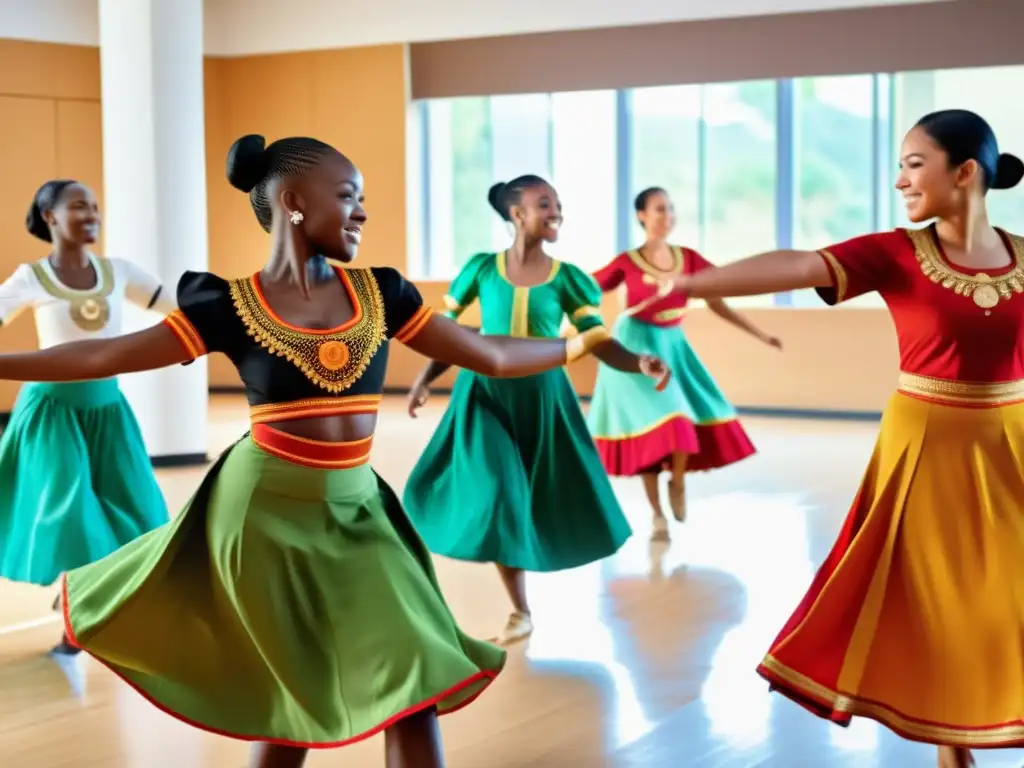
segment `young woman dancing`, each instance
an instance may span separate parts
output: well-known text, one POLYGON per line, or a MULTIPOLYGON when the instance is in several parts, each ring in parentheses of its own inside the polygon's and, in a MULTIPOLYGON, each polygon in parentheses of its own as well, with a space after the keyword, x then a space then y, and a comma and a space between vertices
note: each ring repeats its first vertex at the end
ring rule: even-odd
POLYGON ((230 183, 248 193, 258 221, 272 236, 270 258, 258 274, 230 281, 209 273, 186 272, 178 285, 178 309, 157 326, 122 337, 62 344, 37 353, 0 355, 0 379, 52 381, 94 379, 188 362, 215 350, 229 356, 241 374, 250 406, 252 431, 221 455, 179 517, 108 556, 64 575, 63 600, 67 642, 89 652, 162 710, 190 724, 219 734, 259 742, 253 764, 262 768, 302 765, 309 747, 338 747, 386 730, 387 765, 401 768, 444 765, 436 717, 468 704, 495 678, 506 659, 502 650, 462 634, 439 591, 430 560, 395 495, 367 464, 387 362, 388 339, 491 376, 524 376, 559 367, 587 350, 588 339, 537 340, 482 337, 428 311, 415 287, 392 268, 332 268, 324 257, 346 263, 355 258, 365 222, 362 176, 348 159, 328 145, 311 138, 287 138, 266 146, 261 136, 247 136, 234 143, 227 162, 230 183))
MULTIPOLYGON (((605 293, 626 284, 626 308, 613 327, 613 336, 626 347, 661 357, 677 374, 672 384, 659 392, 646 380, 600 364, 587 420, 606 472, 615 476, 641 476, 653 513, 652 541, 669 541, 668 525, 662 510, 658 479, 660 471, 668 470, 671 474, 668 484, 670 508, 678 522, 685 519, 685 473, 728 466, 756 452, 731 406, 688 341, 680 325, 686 313, 687 296, 681 293, 659 296, 660 283, 673 276, 694 274, 713 267, 698 252, 667 243, 675 224, 674 206, 665 189, 648 188, 635 197, 634 208, 646 235, 644 246, 621 254, 593 275, 605 293)), ((763 332, 719 298, 706 302, 713 313, 767 344, 781 349, 781 341, 763 332)))
MULTIPOLYGON (((527 637, 534 629, 525 586, 525 571, 559 571, 599 560, 615 552, 632 535, 586 428, 576 393, 564 370, 555 370, 529 377, 501 381, 471 372, 460 372, 445 415, 408 480, 404 500, 411 519, 432 553, 462 560, 495 563, 515 609, 498 639, 503 645, 527 637)), ((475 254, 452 282, 446 301, 449 316, 455 318, 477 298, 481 302, 482 334, 509 334, 516 337, 557 337, 566 315, 598 358, 623 371, 646 374, 664 387, 669 371, 654 357, 634 354, 610 337, 602 324, 599 307, 602 292, 589 275, 544 253, 544 243, 556 241, 563 218, 557 193, 543 178, 524 176, 490 189, 489 202, 503 219, 515 225, 515 241, 507 252, 475 254)), ((426 400, 428 385, 449 366, 431 362, 414 385, 409 407, 412 412, 426 400)))
MULTIPOLYGON (((96 380, 30 383, 22 388, 0 442, 0 578, 46 586, 54 583, 63 572, 99 559, 168 521, 168 513, 134 414, 113 377, 103 377, 96 380)), ((0 287, 0 326, 8 324, 22 309, 33 309, 39 345, 43 350, 74 340, 112 338, 121 335, 124 301, 165 314, 175 307, 164 296, 159 280, 128 260, 98 258, 88 250, 99 239, 100 215, 96 198, 87 187, 73 180, 54 180, 42 185, 33 199, 26 222, 29 233, 52 246, 52 252, 41 260, 20 266, 0 287)), ((52 650, 68 654, 76 651, 63 643, 52 650)))
POLYGON ((1024 582, 1024 464, 1024 238, 993 228, 986 215, 986 192, 1015 186, 1024 175, 1024 163, 999 151, 990 125, 973 112, 950 110, 926 115, 902 142, 898 187, 912 222, 936 221, 924 228, 866 235, 815 252, 775 251, 702 273, 674 278, 676 289, 695 297, 740 296, 811 287, 830 305, 876 290, 884 299, 896 326, 900 355, 899 387, 886 407, 876 448, 839 538, 804 598, 758 668, 771 686, 815 713, 845 726, 854 715, 875 719, 906 738, 939 745, 939 766, 959 768, 973 764, 970 749, 1024 746, 1024 694, 1024 603, 1019 592, 1024 582))

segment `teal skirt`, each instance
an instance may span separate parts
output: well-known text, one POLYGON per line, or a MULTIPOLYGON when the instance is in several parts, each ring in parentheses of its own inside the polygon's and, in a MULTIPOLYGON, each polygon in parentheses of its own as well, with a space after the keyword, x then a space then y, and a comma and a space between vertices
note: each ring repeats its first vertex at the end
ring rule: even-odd
POLYGON ((622 372, 600 363, 588 417, 588 425, 604 466, 610 475, 631 476, 656 472, 669 466, 673 452, 687 454, 687 471, 709 470, 732 464, 754 454, 755 448, 737 418, 735 410, 727 400, 689 343, 680 327, 660 327, 623 315, 615 323, 612 334, 623 346, 635 352, 657 356, 671 367, 672 377, 667 387, 659 393, 651 379, 622 372))
POLYGON ((179 517, 100 561, 68 573, 64 581, 65 628, 69 641, 97 658, 160 709, 196 727, 233 738, 315 748, 337 747, 374 735, 408 715, 434 706, 441 715, 468 704, 488 686, 504 665, 505 653, 493 645, 467 637, 457 626, 439 588, 429 556, 389 487, 366 464, 347 469, 317 469, 272 456, 246 436, 219 458, 179 517))
POLYGON ((95 381, 64 383, 27 383, 21 390, 9 422, 0 439, 0 577, 40 585, 53 584, 63 572, 96 561, 169 520, 167 506, 155 478, 138 423, 114 378, 95 381))
POLYGON ((432 553, 460 560, 495 563, 531 571, 553 571, 572 568, 607 557, 617 551, 632 534, 587 429, 575 392, 564 370, 560 369, 538 375, 512 379, 491 379, 466 370, 459 373, 445 415, 408 480, 403 500, 411 520, 432 553))

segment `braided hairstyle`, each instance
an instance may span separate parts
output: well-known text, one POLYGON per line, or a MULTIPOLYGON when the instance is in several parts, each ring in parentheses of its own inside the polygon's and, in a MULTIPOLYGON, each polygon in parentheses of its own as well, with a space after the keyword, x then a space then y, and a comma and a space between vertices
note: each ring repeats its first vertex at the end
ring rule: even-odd
POLYGON ((26 227, 29 233, 35 237, 45 242, 52 242, 52 235, 50 227, 45 218, 46 213, 56 208, 64 191, 68 188, 80 184, 76 181, 68 179, 49 180, 36 191, 26 217, 26 227))
POLYGON ((990 125, 979 115, 971 111, 959 109, 949 109, 931 113, 921 118, 916 125, 922 129, 947 153, 950 166, 958 166, 971 159, 977 162, 982 171, 984 192, 993 189, 1008 189, 1016 186, 1024 177, 1024 162, 1013 154, 1000 153, 995 135, 990 125))
POLYGON ((528 174, 516 178, 508 182, 498 182, 491 187, 488 193, 488 201, 492 207, 504 221, 512 223, 510 211, 513 206, 518 205, 521 201, 522 193, 527 189, 550 184, 540 176, 528 174))
POLYGON ((229 150, 227 160, 227 177, 232 186, 248 194, 257 220, 265 231, 271 232, 273 217, 273 206, 270 195, 270 188, 274 182, 282 178, 302 175, 318 165, 323 157, 338 152, 335 148, 317 139, 305 137, 293 137, 280 139, 267 146, 264 136, 252 134, 239 138, 229 150))

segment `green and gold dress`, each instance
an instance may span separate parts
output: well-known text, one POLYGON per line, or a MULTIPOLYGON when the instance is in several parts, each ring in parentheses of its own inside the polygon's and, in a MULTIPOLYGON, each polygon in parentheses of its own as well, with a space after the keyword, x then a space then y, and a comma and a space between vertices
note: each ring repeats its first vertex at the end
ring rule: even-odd
MULTIPOLYGON (((564 368, 515 379, 494 379, 464 370, 459 373, 444 417, 408 480, 404 496, 407 513, 431 552, 455 559, 494 563, 531 571, 554 571, 583 565, 614 554, 632 534, 630 527, 618 503, 587 428, 578 400, 564 368)), ((455 318, 476 299, 480 299, 483 334, 556 338, 566 315, 581 333, 603 325, 599 310, 601 289, 589 275, 571 264, 555 261, 545 283, 530 287, 516 286, 507 279, 505 253, 480 253, 471 258, 452 284, 446 300, 449 317, 455 318)))

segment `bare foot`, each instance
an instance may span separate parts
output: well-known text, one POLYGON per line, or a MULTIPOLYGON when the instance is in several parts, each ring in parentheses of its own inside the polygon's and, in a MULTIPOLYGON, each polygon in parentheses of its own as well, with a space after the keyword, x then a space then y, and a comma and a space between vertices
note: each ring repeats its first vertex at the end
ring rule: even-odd
POLYGON ((938 768, 973 768, 976 764, 971 752, 969 749, 959 747, 941 746, 938 749, 938 768))

